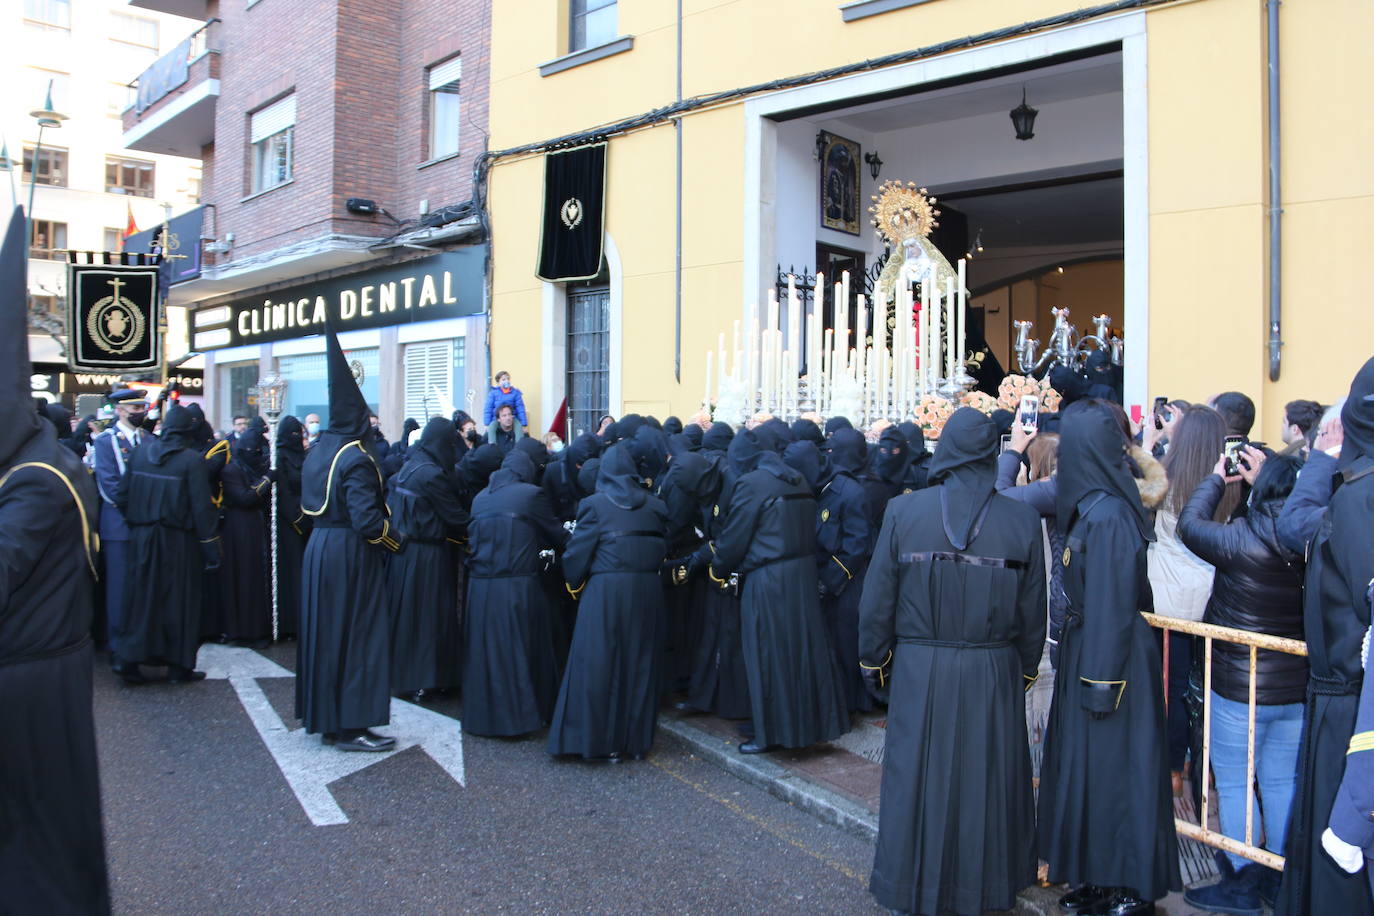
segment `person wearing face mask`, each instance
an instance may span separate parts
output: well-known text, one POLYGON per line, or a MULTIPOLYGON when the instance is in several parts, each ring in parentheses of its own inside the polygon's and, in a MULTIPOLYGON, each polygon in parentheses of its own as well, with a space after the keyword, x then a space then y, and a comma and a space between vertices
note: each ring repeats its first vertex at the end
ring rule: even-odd
POLYGON ((307 449, 313 446, 319 437, 321 432, 321 421, 319 415, 315 413, 310 413, 306 415, 304 425, 306 434, 305 445, 307 449))
POLYGON ((522 429, 528 425, 525 405, 522 391, 512 386, 510 372, 500 371, 495 375, 495 384, 489 389, 483 411, 483 424, 490 428, 499 417, 500 408, 508 405, 512 411, 512 417, 522 429))
POLYGON ((105 397, 115 414, 115 422, 96 437, 91 450, 94 474, 101 501, 99 527, 106 622, 110 642, 112 670, 128 683, 139 684, 146 682, 135 666, 126 665, 120 651, 125 602, 126 572, 129 562, 130 533, 123 514, 114 501, 120 482, 127 472, 129 460, 145 435, 142 428, 148 405, 146 390, 120 388, 105 397))
POLYGON ((220 577, 224 632, 229 639, 262 648, 269 643, 272 631, 267 549, 269 538, 267 529, 272 477, 269 462, 266 437, 257 425, 246 427, 231 448, 231 459, 221 474, 224 496, 223 546, 224 554, 220 577))

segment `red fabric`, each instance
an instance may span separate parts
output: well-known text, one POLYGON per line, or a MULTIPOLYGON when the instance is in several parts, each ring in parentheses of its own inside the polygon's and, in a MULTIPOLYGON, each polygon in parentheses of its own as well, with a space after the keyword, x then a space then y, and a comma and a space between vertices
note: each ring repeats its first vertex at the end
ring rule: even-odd
POLYGON ((132 212, 131 205, 126 203, 127 215, 126 227, 121 238, 126 240, 131 236, 138 233, 140 231, 137 226, 132 212))
POLYGON ((567 420, 567 401, 565 396, 556 413, 553 421, 547 432, 556 433, 565 443, 567 440, 567 434, 566 430, 567 420))

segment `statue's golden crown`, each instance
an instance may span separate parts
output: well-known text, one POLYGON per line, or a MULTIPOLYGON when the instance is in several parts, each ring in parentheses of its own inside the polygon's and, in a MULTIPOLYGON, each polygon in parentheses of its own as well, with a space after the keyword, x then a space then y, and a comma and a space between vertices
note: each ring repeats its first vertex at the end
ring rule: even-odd
POLYGON ((941 212, 933 208, 937 199, 929 196, 926 188, 919 188, 912 182, 903 183, 896 180, 890 180, 881 186, 879 193, 873 196, 875 203, 869 210, 873 215, 872 223, 893 247, 900 246, 906 239, 927 237, 939 224, 937 218, 941 212))

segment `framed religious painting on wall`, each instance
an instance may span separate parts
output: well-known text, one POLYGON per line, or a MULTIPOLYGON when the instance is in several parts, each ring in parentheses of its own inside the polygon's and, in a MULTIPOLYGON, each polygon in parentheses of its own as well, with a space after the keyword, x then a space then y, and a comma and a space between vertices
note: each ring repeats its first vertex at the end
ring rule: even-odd
POLYGON ((856 236, 860 234, 860 176, 861 146, 856 142, 825 131, 820 131, 817 144, 820 151, 820 203, 822 227, 856 236))

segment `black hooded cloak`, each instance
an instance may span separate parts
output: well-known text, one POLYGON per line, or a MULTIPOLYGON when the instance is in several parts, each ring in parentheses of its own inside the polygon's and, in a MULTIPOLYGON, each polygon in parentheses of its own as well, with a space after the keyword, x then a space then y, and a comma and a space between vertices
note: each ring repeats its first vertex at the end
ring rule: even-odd
POLYGON ((860 479, 864 487, 871 526, 876 532, 881 526, 884 514, 889 501, 902 493, 910 461, 909 447, 906 439, 898 428, 890 426, 882 429, 876 447, 871 450, 866 471, 860 479))
POLYGON ((703 433, 701 445, 702 450, 715 454, 719 459, 723 459, 734 436, 734 429, 728 424, 719 421, 713 423, 710 428, 703 433))
POLYGON ((691 575, 690 556, 702 546, 704 529, 703 503, 713 500, 719 489, 719 473, 714 463, 704 454, 693 450, 689 439, 683 434, 672 436, 668 444, 671 457, 657 491, 668 511, 668 555, 680 572, 670 578, 666 598, 666 632, 663 669, 665 690, 687 690, 690 684, 694 660, 702 632, 704 593, 700 577, 691 575))
POLYGON ((1321 835, 1328 825, 1345 769, 1365 674, 1361 664, 1361 645, 1371 621, 1366 589, 1374 574, 1374 541, 1369 520, 1374 519, 1374 362, 1372 358, 1357 372, 1341 413, 1344 436, 1333 495, 1309 549, 1305 582, 1304 623, 1310 669, 1298 770, 1299 779, 1286 840, 1286 864, 1275 912, 1279 916, 1321 916, 1330 912, 1366 916, 1374 912, 1369 881, 1363 871, 1352 875, 1339 868, 1321 846, 1321 835))
POLYGON ((840 675, 821 616, 815 560, 815 501, 802 476, 787 466, 777 454, 762 451, 754 434, 740 433, 731 444, 730 459, 739 477, 732 491, 727 523, 715 544, 709 575, 721 584, 734 572, 741 577, 741 637, 756 743, 762 746, 804 747, 838 737, 850 728, 840 675))
POLYGON ((574 754, 590 758, 621 754, 638 757, 648 752, 653 740, 659 696, 660 629, 665 594, 659 571, 667 552, 668 512, 662 501, 646 492, 626 444, 617 444, 601 455, 596 492, 579 506, 576 528, 562 557, 567 589, 579 597, 579 609, 567 664, 546 744, 551 755, 574 754))
POLYGON ((804 418, 799 418, 791 424, 791 430, 796 441, 809 441, 819 449, 824 446, 825 437, 820 428, 814 421, 804 418))
POLYGON ((1038 670, 1045 632, 1045 573, 1038 515, 1028 507, 994 493, 998 439, 990 419, 972 408, 960 408, 947 421, 931 466, 931 488, 896 497, 887 507, 862 595, 860 641, 862 663, 870 668, 892 664, 878 841, 870 888, 881 905, 904 912, 976 916, 989 909, 1011 909, 1018 891, 1035 881, 1037 864, 1031 766, 1025 720, 1024 691, 1038 670))
MULTIPOLYGON (((192 403, 184 406, 194 422, 193 447, 203 455, 203 467, 217 515, 217 532, 222 533, 224 493, 222 475, 230 460, 231 444, 229 439, 215 440, 214 431, 206 419, 199 404, 192 403)), ((202 571, 200 630, 202 641, 220 640, 225 637, 224 603, 220 586, 220 566, 217 564, 202 571)))
POLYGON ((222 529, 223 557, 220 572, 220 596, 222 600, 223 632, 229 639, 252 642, 270 639, 272 633, 269 555, 270 545, 268 530, 271 489, 267 439, 260 427, 251 426, 233 443, 231 458, 221 475, 224 496, 222 529))
POLYGON ((451 420, 436 416, 427 422, 419 442, 408 450, 405 464, 392 480, 388 502, 392 523, 405 539, 406 549, 389 561, 387 571, 388 594, 391 598, 391 687, 395 692, 411 692, 431 688, 450 688, 460 686, 461 638, 458 583, 458 547, 466 532, 468 516, 459 499, 452 471, 457 453, 457 432, 451 420))
POLYGON ((278 542, 277 556, 279 620, 279 635, 285 638, 295 637, 299 629, 303 556, 313 521, 301 509, 302 472, 306 455, 304 446, 305 430, 300 420, 288 414, 279 422, 277 432, 277 500, 276 525, 278 542))
POLYGON ((314 524, 303 558, 301 611, 296 688, 296 712, 309 734, 333 735, 346 730, 364 729, 389 722, 389 618, 385 587, 385 557, 401 547, 387 517, 382 473, 369 448, 374 432, 370 424, 370 410, 353 377, 332 328, 326 332, 330 424, 307 453, 302 469, 302 508, 314 524))
POLYGON ((934 455, 927 449, 923 431, 920 426, 909 420, 898 425, 898 430, 906 440, 908 445, 908 463, 902 486, 903 494, 927 487, 929 468, 934 455))
POLYGON ((560 522, 572 521, 576 517, 578 504, 588 493, 581 488, 577 480, 578 472, 583 464, 599 454, 601 447, 600 441, 593 433, 580 433, 546 468, 541 485, 548 497, 560 522))
POLYGON ((201 454, 196 444, 194 418, 184 407, 174 406, 166 414, 159 436, 146 439, 133 453, 114 497, 130 529, 130 568, 124 597, 125 617, 120 638, 120 656, 126 662, 170 665, 174 669, 193 669, 200 640, 202 567, 219 565, 221 558, 217 519, 201 454))
POLYGON ((822 608, 844 687, 847 707, 851 711, 867 711, 873 709, 873 700, 865 686, 859 664, 859 608, 870 555, 877 531, 871 524, 864 497, 863 487, 856 475, 863 467, 866 445, 861 433, 849 428, 836 431, 829 441, 827 454, 822 462, 816 516, 816 562, 822 590, 822 608))
POLYGON ((486 736, 517 736, 535 731, 550 720, 557 696, 560 675, 555 638, 554 605, 540 580, 546 566, 538 554, 545 549, 561 550, 567 538, 544 492, 533 482, 535 467, 524 452, 512 451, 473 502, 469 526, 470 560, 464 631, 463 694, 463 731, 486 736))
POLYGON ((1150 901, 1181 888, 1169 773, 1160 655, 1155 639, 1140 613, 1153 607, 1146 567, 1146 541, 1153 538, 1152 526, 1126 463, 1126 443, 1114 415, 1103 405, 1084 403, 1064 412, 1057 470, 1058 524, 1065 537, 1064 583, 1068 601, 1042 764, 1039 803, 1039 839, 1051 881, 1128 888, 1150 901))
POLYGON ((34 411, 31 397, 25 302, 26 243, 23 214, 15 210, 0 255, 0 283, 4 283, 0 405, 0 699, 0 729, 12 745, 0 757, 0 882, 7 904, 28 912, 102 914, 110 911, 102 828, 98 768, 92 711, 92 645, 90 637, 95 596, 95 529, 98 500, 93 481, 72 452, 61 446, 34 411))

